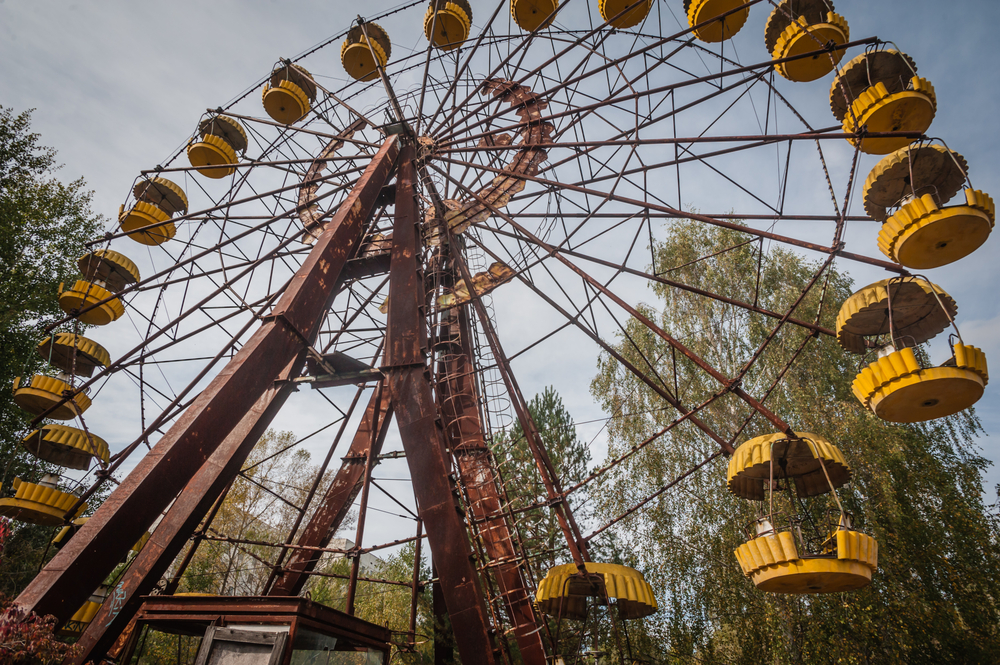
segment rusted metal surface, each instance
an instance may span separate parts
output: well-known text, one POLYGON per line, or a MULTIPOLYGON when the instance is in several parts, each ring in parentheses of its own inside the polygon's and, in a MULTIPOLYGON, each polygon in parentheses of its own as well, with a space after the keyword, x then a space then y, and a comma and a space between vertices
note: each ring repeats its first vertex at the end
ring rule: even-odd
POLYGON ((339 635, 362 645, 386 651, 391 637, 390 630, 306 599, 297 597, 274 598, 257 596, 243 597, 191 597, 149 596, 144 598, 136 617, 137 623, 176 624, 191 626, 216 624, 221 625, 258 623, 292 625, 293 631, 300 625, 334 635, 339 635))
MULTIPOLYGON (((102 657, 128 625, 142 602, 142 596, 149 594, 183 548, 189 537, 229 485, 293 389, 292 384, 285 381, 272 384, 180 493, 122 578, 112 591, 77 643, 83 649, 73 662, 79 664, 102 657)), ((281 375, 286 376, 293 374, 302 366, 304 348, 281 375)))
MULTIPOLYGON (((341 466, 316 511, 298 539, 297 546, 325 548, 348 513, 360 489, 369 452, 375 457, 379 454, 391 421, 393 412, 388 389, 373 394, 360 424, 341 466), (377 419, 378 431, 374 437, 372 428, 377 419)), ((268 592, 268 596, 294 596, 300 594, 311 572, 315 567, 322 555, 322 551, 297 549, 268 592)))
POLYGON ((418 220, 414 190, 415 172, 412 147, 405 147, 402 152, 398 179, 389 296, 393 304, 388 319, 385 371, 413 484, 419 515, 427 530, 429 543, 462 662, 466 665, 480 664, 491 665, 495 662, 492 630, 477 572, 472 563, 472 551, 449 475, 450 465, 445 452, 437 408, 426 371, 426 329, 422 312, 423 290, 417 229, 418 220))
POLYGON ((545 648, 541 638, 539 619, 535 613, 526 581, 521 569, 522 559, 514 544, 511 526, 507 521, 498 487, 499 478, 489 450, 485 442, 478 406, 479 400, 475 384, 475 368, 472 362, 471 327, 464 309, 453 308, 443 314, 435 351, 443 358, 442 371, 437 383, 447 445, 455 458, 474 518, 479 522, 478 529, 490 567, 512 627, 523 662, 530 665, 543 665, 546 661, 545 648))
POLYGON ((165 508, 175 498, 286 367, 311 342, 332 299, 339 274, 358 242, 379 191, 389 176, 398 153, 398 141, 392 136, 382 147, 322 237, 294 277, 274 311, 248 341, 65 547, 64 546, 15 601, 25 610, 54 615, 61 624, 74 613, 165 508))

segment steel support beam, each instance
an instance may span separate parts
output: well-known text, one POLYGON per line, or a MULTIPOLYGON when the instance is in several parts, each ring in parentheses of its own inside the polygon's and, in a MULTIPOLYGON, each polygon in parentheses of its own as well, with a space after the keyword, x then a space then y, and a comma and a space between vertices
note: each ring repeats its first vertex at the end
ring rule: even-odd
MULTIPOLYGON (((180 493, 120 581, 111 591, 108 597, 77 643, 82 649, 73 662, 77 665, 91 661, 98 662, 113 645, 118 636, 124 631, 142 603, 142 596, 148 595, 181 551, 191 535, 222 493, 237 475, 246 459, 294 388, 294 384, 280 380, 271 385, 180 493)), ((304 348, 278 379, 286 379, 302 368, 304 348)))
MULTIPOLYGON (((387 390, 374 392, 343 462, 317 510, 298 539, 297 546, 326 548, 348 512, 362 485, 366 463, 369 455, 377 456, 380 452, 392 418, 392 407, 387 390), (373 438, 372 424, 378 421, 378 434, 373 438)), ((267 592, 269 596, 298 596, 323 553, 317 550, 297 549, 267 592)))
POLYGON ((513 630, 522 661, 528 665, 545 665, 546 655, 538 619, 532 606, 531 598, 521 567, 522 561, 512 539, 512 529, 506 518, 503 499, 498 488, 499 478, 484 438, 472 361, 471 328, 466 309, 451 309, 443 315, 436 350, 443 356, 442 373, 437 382, 447 445, 456 461, 462 483, 465 488, 473 515, 479 524, 479 533, 513 630))
POLYGON ((15 601, 25 611, 54 615, 60 624, 66 621, 99 585, 146 530, 187 485, 287 367, 314 338, 333 297, 341 270, 361 239, 362 232, 379 192, 391 173, 399 150, 397 138, 391 136, 377 153, 289 285, 275 309, 256 332, 64 548, 63 547, 15 601))
POLYGON ((398 180, 391 264, 385 372, 413 485, 419 516, 425 525, 434 563, 440 577, 441 587, 463 665, 492 665, 496 662, 491 626, 477 571, 472 561, 473 553, 457 501, 436 404, 427 372, 426 329, 423 311, 425 295, 420 263, 420 246, 414 184, 416 178, 413 147, 402 148, 398 180))

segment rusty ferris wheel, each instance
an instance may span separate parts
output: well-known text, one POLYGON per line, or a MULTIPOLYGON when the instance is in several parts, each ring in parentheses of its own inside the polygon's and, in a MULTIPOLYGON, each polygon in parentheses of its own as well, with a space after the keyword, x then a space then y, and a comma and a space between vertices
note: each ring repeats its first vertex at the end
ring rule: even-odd
POLYGON ((275 623, 291 627, 260 648, 286 663, 311 630, 339 637, 343 646, 385 655, 388 634, 298 598, 352 505, 361 507, 348 596, 360 578, 357 555, 409 540, 429 547, 462 662, 544 661, 559 657, 546 617, 584 622, 592 605, 614 606, 618 623, 653 613, 657 601, 637 570, 590 560, 589 543, 616 522, 584 526, 573 517, 574 494, 655 438, 568 487, 555 471, 513 372, 512 358, 557 342, 560 330, 574 329, 659 394, 681 422, 698 428, 729 457, 729 490, 760 505, 760 518, 735 556, 746 575, 765 592, 808 593, 851 590, 869 582, 879 547, 840 509, 830 527, 810 537, 795 514, 774 511, 778 493, 833 501, 851 473, 837 447, 820 435, 798 432, 740 380, 769 345, 756 349, 741 376, 726 376, 637 309, 632 283, 665 285, 745 309, 804 335, 835 335, 847 351, 866 355, 853 387, 863 405, 889 421, 912 422, 953 414, 979 399, 988 378, 984 356, 957 336, 951 360, 924 368, 912 349, 954 324, 956 304, 939 286, 909 273, 960 260, 984 242, 993 225, 993 200, 969 183, 969 166, 959 153, 925 136, 937 108, 935 93, 911 59, 874 37, 858 39, 828 0, 575 1, 503 0, 480 16, 466 1, 421 0, 363 20, 294 60, 278 59, 268 76, 232 103, 205 113, 184 148, 136 179, 113 230, 80 259, 81 279, 59 295, 67 317, 39 347, 53 371, 19 379, 14 399, 38 417, 24 444, 36 456, 69 469, 91 470, 76 493, 58 476, 13 481, 0 501, 0 512, 19 520, 79 528, 17 601, 21 606, 75 624, 87 659, 135 649, 131 624, 201 626, 203 651, 252 638, 224 626, 275 623), (172 596, 178 574, 257 440, 297 388, 317 390, 339 427, 320 473, 335 473, 328 490, 315 478, 288 537, 274 544, 266 583, 255 598, 172 596), (845 301, 833 331, 795 311, 774 311, 671 279, 652 268, 641 248, 671 219, 689 219, 824 257, 802 296, 819 286, 835 258, 884 268, 890 276, 845 301), (565 539, 567 564, 539 571, 506 490, 519 471, 497 465, 498 432, 519 424, 546 492, 534 505, 553 511, 565 539), (396 421, 417 507, 408 528, 389 544, 362 541, 373 471, 392 421, 396 421), (656 361, 631 364, 608 340, 632 316, 720 386, 709 401, 691 405, 656 372, 656 361), (493 303, 512 291, 550 314, 525 348, 507 348, 493 303), (114 454, 85 412, 102 393, 127 394, 136 432, 114 454), (725 394, 778 433, 745 441, 706 425, 698 413, 725 394), (781 90, 825 78, 836 126, 810 123, 781 90), (103 326, 127 316, 137 325, 134 346, 109 350, 82 334, 75 322, 103 326), (762 49, 744 63, 731 48, 752 12, 770 11, 762 49), (87 498, 129 459, 136 466, 91 518, 77 520, 87 498), (882 222, 878 245, 866 253, 843 250, 848 224, 882 222), (391 31, 420 19, 427 42, 406 54, 393 53, 391 31), (134 546, 138 550, 110 596, 87 599, 134 546), (865 154, 883 156, 863 183, 857 165, 865 154), (854 190, 863 190, 865 216, 846 214, 854 190), (826 158, 844 152, 851 167, 838 175, 826 158), (148 248, 142 271, 128 256, 137 243, 148 248), (800 222, 796 233, 777 233, 776 222, 800 222), (765 165, 750 177, 745 164, 765 165))

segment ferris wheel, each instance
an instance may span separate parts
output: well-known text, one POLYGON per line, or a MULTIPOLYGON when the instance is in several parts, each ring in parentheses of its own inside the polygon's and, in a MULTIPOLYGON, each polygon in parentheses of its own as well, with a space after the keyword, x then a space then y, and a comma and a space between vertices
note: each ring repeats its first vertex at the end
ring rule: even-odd
POLYGON ((543 661, 559 656, 560 631, 583 633, 607 607, 614 634, 658 609, 653 590, 637 569, 591 559, 591 541, 648 500, 603 524, 581 524, 573 510, 580 491, 626 459, 641 455, 654 436, 570 487, 558 473, 526 405, 514 360, 550 356, 568 364, 565 337, 571 331, 589 361, 606 353, 677 412, 673 424, 697 427, 729 459, 728 488, 759 508, 733 561, 763 593, 844 592, 868 585, 878 564, 878 542, 856 528, 835 494, 852 476, 843 454, 821 433, 804 433, 767 404, 772 387, 749 379, 762 356, 790 367, 800 354, 769 342, 783 328, 832 337, 861 359, 853 389, 862 406, 889 422, 918 422, 958 413, 981 398, 988 379, 985 355, 958 334, 956 302, 921 272, 961 260, 983 245, 994 226, 994 201, 972 185, 966 158, 929 132, 939 100, 911 57, 876 37, 858 37, 829 0, 568 0, 509 0, 475 8, 466 0, 422 0, 345 22, 338 34, 294 59, 278 58, 244 94, 193 119, 185 145, 130 183, 115 226, 79 259, 81 277, 58 296, 66 316, 38 346, 52 371, 17 380, 14 400, 37 417, 24 442, 33 456, 78 473, 12 480, 0 504, 0 515, 62 528, 60 550, 17 601, 28 609, 57 616, 92 659, 113 649, 149 593, 176 591, 176 561, 232 483, 259 438, 283 406, 318 413, 332 442, 287 538, 274 545, 261 597, 299 596, 352 505, 360 507, 350 586, 361 580, 358 554, 412 541, 429 547, 462 662, 543 661), (800 298, 778 311, 678 280, 648 252, 663 228, 678 219, 735 232, 820 259, 800 298), (684 291, 754 313, 774 330, 733 375, 721 371, 720 359, 700 356, 640 305, 650 285, 684 291), (564 563, 543 570, 511 504, 510 492, 528 470, 499 462, 515 425, 523 434, 545 491, 527 507, 552 510, 564 539, 564 563), (371 542, 373 473, 393 421, 399 429, 412 514, 378 531, 395 534, 385 542, 371 542), (632 319, 717 386, 710 399, 690 404, 652 358, 632 363, 615 346, 632 319), (805 296, 821 290, 835 260, 877 268, 890 274, 843 302, 834 331, 798 310, 805 296), (745 439, 744 428, 721 432, 701 416, 723 397, 774 433, 745 439), (88 408, 110 394, 131 438, 109 445, 88 408), (91 518, 81 518, 87 499, 119 469, 135 465, 91 518), (934 366, 915 348, 952 328, 952 357, 934 366), (801 86, 828 102, 835 123, 797 110, 801 86), (852 223, 881 224, 877 245, 845 249, 852 223), (130 551, 129 567, 103 598, 90 596, 130 551), (803 515, 802 498, 828 505, 826 522, 803 515), (763 39, 744 30, 750 14, 768 13, 763 39), (118 327, 114 349, 99 343, 104 326, 118 327), (857 191, 866 215, 848 214, 857 191), (879 159, 867 175, 860 169, 869 154, 879 159))

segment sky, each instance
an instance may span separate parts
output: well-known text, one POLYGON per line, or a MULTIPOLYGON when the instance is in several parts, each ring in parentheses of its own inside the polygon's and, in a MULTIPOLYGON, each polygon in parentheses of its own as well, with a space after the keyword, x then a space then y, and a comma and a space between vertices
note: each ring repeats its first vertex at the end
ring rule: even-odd
MULTIPOLYGON (((45 0, 0 0, 0 62, 4 63, 0 104, 17 112, 33 108, 32 130, 41 135, 41 143, 57 149, 63 179, 83 177, 94 192, 94 209, 112 219, 138 171, 158 163, 186 140, 201 112, 223 104, 258 82, 278 58, 293 56, 343 30, 360 6, 338 0, 319 2, 237 1, 142 3, 108 0, 92 3, 45 0)), ((838 0, 837 11, 849 19, 853 38, 874 35, 893 42, 916 60, 920 75, 933 81, 940 109, 929 134, 939 136, 968 159, 973 185, 1000 197, 1000 137, 995 120, 1000 94, 1000 50, 996 49, 994 29, 1000 22, 1000 4, 991 0, 838 0)), ((1000 362, 1000 312, 995 286, 1000 282, 1000 263, 994 259, 998 239, 992 238, 978 252, 955 265, 934 270, 931 278, 955 298, 959 306, 958 322, 966 342, 981 347, 994 362, 1000 362)), ((547 365, 522 362, 516 369, 528 397, 554 382, 579 425, 580 437, 594 443, 594 460, 602 459, 607 444, 601 432, 601 414, 587 388, 596 368, 592 358, 578 358, 571 343, 558 348, 547 365), (550 372, 558 364, 559 376, 550 372)), ((986 430, 979 443, 986 458, 1000 463, 1000 391, 992 385, 976 408, 986 430)), ((822 118, 821 126, 835 124, 825 106, 830 77, 797 90, 800 97, 811 89, 815 101, 802 101, 811 117, 822 118)), ((422 47, 424 37, 418 27, 389 20, 396 54, 422 47)), ((305 436, 315 424, 307 401, 301 409, 283 413, 274 425, 305 436)), ((840 262, 838 268, 850 271, 859 286, 885 277, 880 271, 840 262)), ((743 32, 760 34, 768 11, 758 5, 743 32)), ((874 234, 862 228, 849 237, 858 248, 873 241, 874 234)), ((994 465, 984 479, 989 495, 1000 480, 1000 468, 994 465)), ((489 14, 493 4, 472 0, 478 24, 489 14)), ((394 5, 374 0, 363 7, 373 14, 394 5)), ((741 36, 740 48, 760 47, 759 37, 741 36)), ((681 0, 657 0, 679 17, 681 0)), ((384 464, 381 474, 389 479, 402 462, 384 464)), ((331 55, 328 73, 331 78, 344 77, 331 55)), ((503 310, 499 318, 502 331, 505 318, 534 313, 503 310)), ((867 157, 862 169, 865 174, 878 159, 867 157)), ((854 201, 851 214, 863 214, 859 200, 854 201)), ((102 415, 113 420, 114 408, 109 405, 102 415)))

